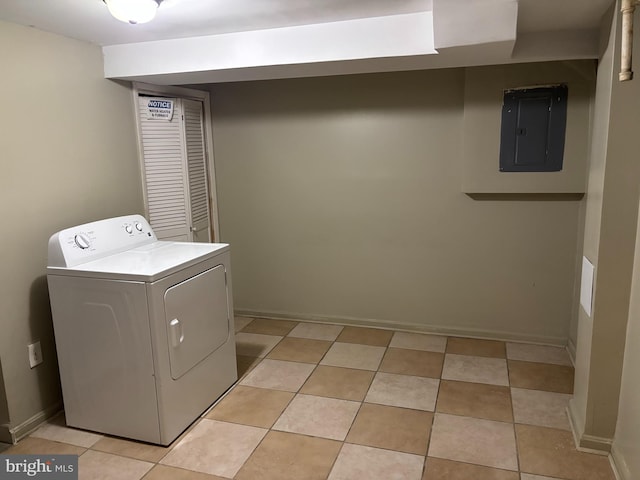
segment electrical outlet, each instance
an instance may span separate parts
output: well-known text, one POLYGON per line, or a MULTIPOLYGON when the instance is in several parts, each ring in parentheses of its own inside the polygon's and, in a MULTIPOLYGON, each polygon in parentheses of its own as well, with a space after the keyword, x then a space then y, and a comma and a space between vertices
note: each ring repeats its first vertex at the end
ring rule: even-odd
POLYGON ((43 359, 40 341, 39 340, 31 344, 28 345, 28 349, 30 368, 33 368, 42 363, 43 359))

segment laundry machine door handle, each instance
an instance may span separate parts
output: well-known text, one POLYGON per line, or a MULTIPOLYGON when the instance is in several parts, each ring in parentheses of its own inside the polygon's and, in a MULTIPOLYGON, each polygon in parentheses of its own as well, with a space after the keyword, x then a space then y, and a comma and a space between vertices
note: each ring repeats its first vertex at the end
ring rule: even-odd
POLYGON ((179 347, 184 340, 184 335, 182 325, 180 321, 176 318, 175 318, 169 322, 170 329, 171 343, 174 348, 179 347))

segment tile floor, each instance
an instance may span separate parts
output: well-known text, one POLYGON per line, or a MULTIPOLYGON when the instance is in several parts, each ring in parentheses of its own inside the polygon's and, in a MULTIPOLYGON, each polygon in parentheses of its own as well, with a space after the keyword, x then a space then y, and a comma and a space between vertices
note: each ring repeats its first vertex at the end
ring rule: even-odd
POLYGON ((236 321, 240 381, 226 396, 168 448, 160 447, 67 428, 62 415, 51 420, 5 453, 66 453, 79 455, 80 479, 213 480, 220 479, 259 480, 316 479, 343 480, 361 479, 376 480, 615 480, 606 456, 576 452, 565 411, 573 388, 573 369, 565 350, 560 348, 359 328, 238 317, 236 321))

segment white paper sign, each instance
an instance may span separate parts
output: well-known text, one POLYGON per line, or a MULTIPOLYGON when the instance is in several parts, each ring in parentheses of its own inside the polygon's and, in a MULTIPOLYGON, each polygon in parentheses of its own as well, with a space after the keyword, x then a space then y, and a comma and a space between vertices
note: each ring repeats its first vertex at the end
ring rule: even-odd
POLYGON ((581 281, 580 302, 587 315, 591 317, 594 271, 594 267, 585 256, 584 258, 583 256, 581 281))
POLYGON ((174 106, 174 102, 172 99, 168 99, 150 98, 147 104, 147 111, 148 109, 147 118, 150 119, 158 119, 170 121, 172 119, 174 106))

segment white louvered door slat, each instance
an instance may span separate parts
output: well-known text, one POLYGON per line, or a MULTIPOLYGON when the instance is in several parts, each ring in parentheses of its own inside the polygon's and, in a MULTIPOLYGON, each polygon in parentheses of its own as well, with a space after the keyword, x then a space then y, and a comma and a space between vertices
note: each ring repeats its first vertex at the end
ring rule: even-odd
POLYGON ((190 217, 192 234, 192 240, 196 242, 211 242, 210 214, 205 147, 203 124, 203 106, 202 102, 183 99, 184 131, 186 157, 187 161, 190 217))
POLYGON ((148 101, 152 98, 140 96, 139 101, 140 124, 143 156, 145 190, 149 221, 159 239, 187 241, 191 239, 189 217, 190 219, 189 195, 187 181, 188 171, 184 159, 182 117, 180 102, 174 99, 174 112, 171 120, 148 118, 148 101))

